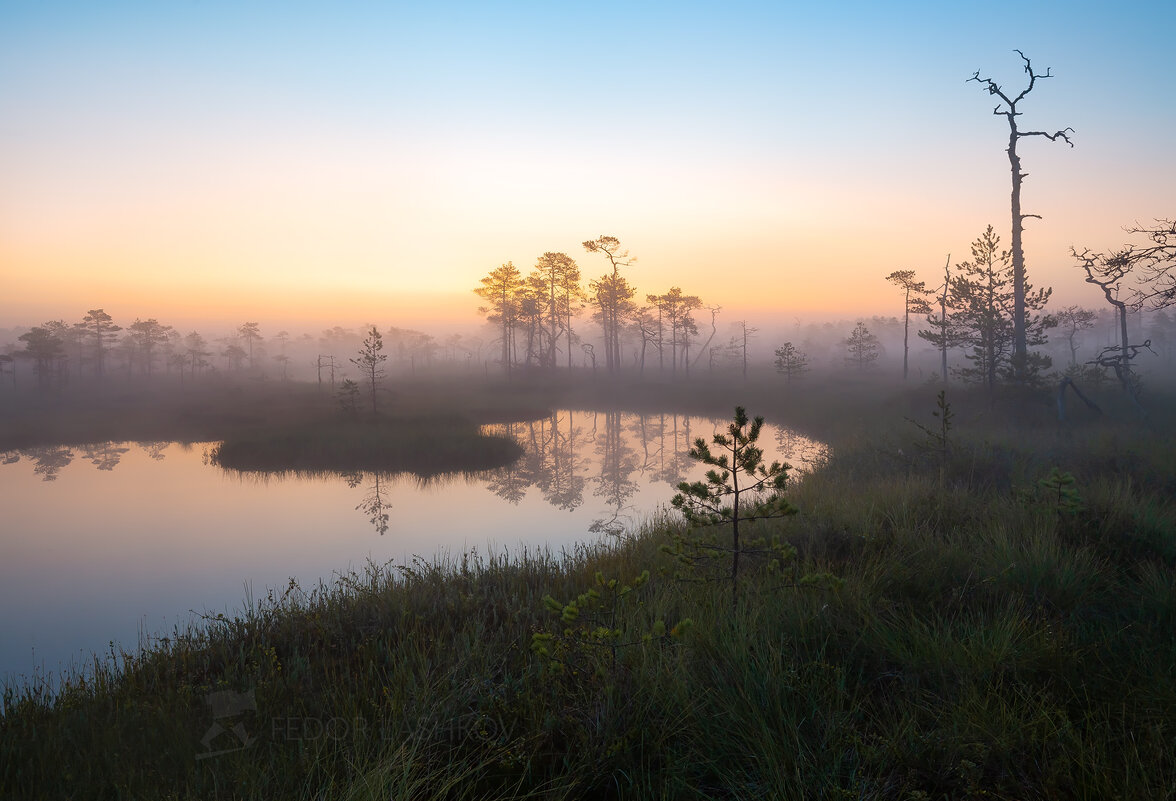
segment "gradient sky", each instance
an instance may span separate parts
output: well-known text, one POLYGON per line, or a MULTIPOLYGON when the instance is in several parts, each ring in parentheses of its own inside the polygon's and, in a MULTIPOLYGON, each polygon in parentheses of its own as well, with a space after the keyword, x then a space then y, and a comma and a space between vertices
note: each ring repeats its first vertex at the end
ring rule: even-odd
POLYGON ((1056 302, 1100 305, 1067 255, 1070 244, 1105 249, 1125 241, 1122 225, 1176 214, 1174 3, 1168 2, 870 3, 510 3, 0 2, 0 326, 30 325, 103 307, 119 320, 152 316, 180 326, 207 319, 428 326, 431 318, 475 323, 477 279, 508 259, 526 270, 544 250, 567 251, 590 277, 604 272, 604 259, 584 252, 579 242, 604 234, 617 235, 639 260, 627 273, 642 295, 677 286, 752 319, 900 313, 898 295, 882 276, 907 267, 936 284, 948 252, 956 262, 990 221, 1009 242, 1007 126, 980 85, 965 82, 977 69, 1016 92, 1024 85, 1016 47, 1053 74, 1022 103, 1024 130, 1074 129, 1074 149, 1039 138, 1022 141, 1025 211, 1044 216, 1027 222, 1026 249, 1031 281, 1054 286, 1056 302))

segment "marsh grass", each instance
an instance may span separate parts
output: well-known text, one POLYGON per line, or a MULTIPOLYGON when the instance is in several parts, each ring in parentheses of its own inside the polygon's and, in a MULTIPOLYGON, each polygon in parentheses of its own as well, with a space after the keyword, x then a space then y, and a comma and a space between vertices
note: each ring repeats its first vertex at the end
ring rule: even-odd
POLYGON ((512 438, 482 433, 478 427, 454 417, 425 416, 404 418, 350 419, 335 417, 297 425, 264 428, 235 436, 217 445, 211 453, 211 460, 222 467, 244 471, 375 471, 411 473, 420 476, 432 476, 447 472, 487 470, 508 465, 522 455, 524 449, 512 438))
POLYGON ((781 535, 798 548, 798 571, 834 573, 842 586, 797 588, 762 568, 747 571, 744 603, 732 611, 726 586, 675 581, 659 549, 679 523, 655 519, 627 537, 567 553, 453 554, 398 567, 375 565, 313 588, 272 592, 232 617, 211 617, 87 677, 67 680, 55 696, 27 686, 5 688, 0 729, 0 796, 23 798, 701 798, 846 798, 1162 799, 1176 796, 1176 523, 1171 432, 1107 423, 1060 431, 1033 421, 1020 428, 961 402, 947 465, 909 451, 916 398, 885 403, 892 421, 840 434, 829 461, 786 491, 801 513, 785 521, 759 521, 756 533, 781 535), (650 569, 639 603, 621 605, 618 626, 623 632, 648 632, 655 621, 694 620, 689 636, 604 652, 574 680, 554 680, 530 648, 533 634, 560 630, 542 597, 572 598, 594 586, 597 576, 628 578, 650 569), (205 697, 219 690, 253 691, 256 707, 238 718, 255 741, 239 752, 203 759, 201 739, 214 721, 205 697), (1083 511, 1062 516, 1036 490, 1054 468, 1073 474, 1083 511))

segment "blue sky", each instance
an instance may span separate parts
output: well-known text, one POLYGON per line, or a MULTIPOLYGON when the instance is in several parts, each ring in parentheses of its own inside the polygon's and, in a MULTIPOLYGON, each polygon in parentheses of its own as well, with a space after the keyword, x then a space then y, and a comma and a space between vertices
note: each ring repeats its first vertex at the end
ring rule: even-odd
POLYGON ((0 307, 3 322, 25 324, 95 306, 125 306, 127 315, 194 315, 200 298, 240 298, 239 304, 359 316, 434 308, 440 316, 472 316, 476 279, 505 260, 526 267, 544 250, 567 250, 591 276, 597 269, 578 242, 605 233, 619 235, 641 261, 631 280, 651 293, 677 284, 722 303, 812 313, 881 311, 882 274, 911 266, 933 279, 948 251, 961 257, 989 221, 1008 239, 1006 127, 979 86, 965 82, 976 69, 1015 89, 1024 79, 1016 47, 1053 73, 1023 104, 1025 128, 1074 128, 1075 147, 1025 140, 1025 210, 1042 214, 1025 236, 1030 269, 1065 302, 1097 303, 1075 277, 1065 253, 1070 244, 1111 247, 1132 220, 1172 215, 1173 56, 1169 45, 1176 9, 1161 3, 838 4, 272 3, 8 3, 0 4, 0 171, 0 264, 17 277, 0 307), (719 267, 763 288, 754 304, 734 281, 714 280, 719 267))

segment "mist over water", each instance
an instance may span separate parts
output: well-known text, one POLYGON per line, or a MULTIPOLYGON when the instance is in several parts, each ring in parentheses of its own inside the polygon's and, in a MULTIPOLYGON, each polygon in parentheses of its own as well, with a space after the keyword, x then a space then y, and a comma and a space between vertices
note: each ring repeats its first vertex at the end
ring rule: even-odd
MULTIPOLYGON (((697 416, 560 410, 533 421, 487 426, 486 431, 514 436, 525 454, 508 467, 476 474, 451 474, 429 479, 373 473, 272 474, 231 472, 209 463, 213 443, 115 442, 12 450, 0 458, 0 502, 7 518, 6 557, 0 565, 0 605, 13 612, 0 620, 0 674, 12 681, 36 673, 59 673, 64 665, 83 666, 114 648, 135 651, 142 637, 169 636, 201 614, 233 613, 271 588, 281 591, 293 577, 305 588, 373 562, 380 564, 471 550, 561 549, 631 529, 667 506, 678 482, 703 476, 687 454, 693 437, 709 437, 723 422, 697 416)), ((823 444, 770 424, 760 439, 768 459, 783 459, 802 471, 827 455, 823 444)))

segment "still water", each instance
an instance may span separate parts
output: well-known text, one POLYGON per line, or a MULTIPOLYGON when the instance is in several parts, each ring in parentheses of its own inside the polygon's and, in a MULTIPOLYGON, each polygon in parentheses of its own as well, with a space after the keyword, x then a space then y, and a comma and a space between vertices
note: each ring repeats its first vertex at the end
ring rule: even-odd
MULTIPOLYGON (((186 627, 195 615, 239 612, 249 596, 263 598, 268 588, 284 589, 292 577, 305 588, 369 563, 403 563, 418 555, 547 547, 557 551, 634 526, 668 505, 678 481, 702 479, 704 470, 687 455, 692 440, 726 426, 724 421, 676 415, 561 410, 539 420, 487 428, 515 436, 526 452, 514 465, 485 473, 443 477, 425 482, 416 477, 357 473, 310 476, 239 474, 209 463, 210 443, 127 442, 20 450, 0 454, 0 683, 59 674, 66 665, 85 666, 114 647, 135 651, 143 635, 162 636, 186 627)), ((781 459, 802 470, 825 457, 825 446, 783 428, 766 425, 760 441, 767 459, 781 459)))

